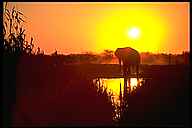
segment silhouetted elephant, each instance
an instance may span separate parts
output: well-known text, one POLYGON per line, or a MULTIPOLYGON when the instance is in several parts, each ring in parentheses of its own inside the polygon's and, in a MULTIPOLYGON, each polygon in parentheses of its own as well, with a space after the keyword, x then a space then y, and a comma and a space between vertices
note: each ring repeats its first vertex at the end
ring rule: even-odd
POLYGON ((136 67, 136 72, 138 73, 140 61, 140 56, 139 52, 134 49, 129 47, 124 47, 126 48, 117 48, 115 52, 115 54, 118 58, 119 60, 120 68, 121 70, 121 66, 123 63, 123 71, 124 75, 126 75, 127 77, 127 72, 129 75, 131 71, 131 67, 136 67))
MULTIPOLYGON (((133 49, 129 47, 124 47, 126 48, 117 48, 115 52, 115 55, 118 57, 120 66, 120 72, 121 70, 121 66, 122 68, 121 64, 123 64, 123 68, 124 84, 124 95, 128 94, 127 93, 127 81, 128 75, 132 74, 131 73, 131 66, 132 68, 136 68, 137 81, 139 77, 138 76, 139 68, 140 60, 140 56, 139 52, 134 49, 133 49)), ((128 87, 128 91, 129 89, 128 93, 130 93, 131 90, 130 85, 130 79, 128 79, 129 86, 128 87)))

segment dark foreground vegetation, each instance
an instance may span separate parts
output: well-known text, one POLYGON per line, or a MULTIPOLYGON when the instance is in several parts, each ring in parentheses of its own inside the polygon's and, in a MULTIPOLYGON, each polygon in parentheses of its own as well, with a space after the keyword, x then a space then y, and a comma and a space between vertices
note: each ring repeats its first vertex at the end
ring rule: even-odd
MULTIPOLYGON (((53 57, 33 56, 24 56, 19 58, 15 67, 11 66, 14 59, 10 58, 4 66, 4 87, 6 87, 5 91, 6 95, 9 99, 12 110, 10 114, 11 121, 10 124, 14 126, 36 126, 43 125, 47 126, 86 125, 113 125, 112 117, 114 110, 110 96, 106 93, 98 93, 98 88, 93 85, 92 78, 101 77, 100 75, 103 74, 102 77, 110 75, 112 76, 118 74, 118 65, 80 64, 73 65, 55 64, 53 57), (12 74, 15 69, 16 77, 14 82, 14 74, 12 74)), ((129 106, 128 111, 123 114, 121 119, 118 123, 118 125, 136 126, 139 125, 171 125, 188 126, 189 120, 189 65, 172 65, 162 66, 154 65, 150 66, 144 65, 140 69, 147 74, 149 79, 146 80, 144 85, 137 89, 136 93, 130 96, 128 100, 129 106)))
MULTIPOLYGON (((67 68, 46 63, 43 58, 37 58, 23 57, 18 60, 16 71, 16 78, 15 83, 6 84, 10 86, 6 91, 8 98, 12 98, 12 102, 14 100, 16 104, 10 104, 12 108, 12 112, 10 113, 10 117, 12 121, 10 122, 11 126, 27 126, 52 125, 56 126, 65 125, 112 125, 112 104, 106 93, 98 93, 98 89, 94 86, 92 80, 88 78, 80 72, 76 70, 71 68, 67 68), (14 97, 12 90, 15 90, 13 85, 17 86, 16 87, 16 99, 14 97)), ((4 80, 8 82, 10 80, 6 79, 4 80)), ((11 71, 9 75, 12 73, 11 71)))
POLYGON ((133 126, 172 126, 189 127, 189 123, 190 123, 189 119, 190 111, 189 113, 190 105, 189 94, 190 89, 189 84, 190 79, 189 76, 189 65, 170 65, 165 66, 150 66, 143 71, 150 74, 151 74, 151 79, 146 80, 144 85, 137 89, 135 94, 129 96, 128 101, 129 106, 127 113, 123 117, 120 124, 124 125, 133 126))

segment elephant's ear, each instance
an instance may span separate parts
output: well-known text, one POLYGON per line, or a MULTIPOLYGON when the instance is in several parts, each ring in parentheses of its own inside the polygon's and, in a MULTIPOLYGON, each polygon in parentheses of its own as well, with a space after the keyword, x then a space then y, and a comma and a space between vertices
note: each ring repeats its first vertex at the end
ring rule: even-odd
POLYGON ((117 49, 114 54, 115 54, 116 57, 117 55, 117 49))
POLYGON ((119 56, 119 50, 118 48, 115 52, 115 54, 118 58, 119 56))

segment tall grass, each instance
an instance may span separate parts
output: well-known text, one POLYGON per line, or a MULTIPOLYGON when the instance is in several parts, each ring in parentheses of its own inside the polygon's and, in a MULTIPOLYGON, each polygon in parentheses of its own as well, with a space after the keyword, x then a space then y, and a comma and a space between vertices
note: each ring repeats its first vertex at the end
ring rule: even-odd
POLYGON ((7 3, 6 3, 3 9, 3 55, 21 55, 25 54, 29 55, 33 54, 33 50, 34 46, 33 42, 33 38, 31 36, 31 40, 29 41, 26 40, 25 28, 23 27, 24 25, 25 20, 24 19, 24 14, 16 9, 15 10, 15 5, 12 9, 8 9, 7 7, 7 3))

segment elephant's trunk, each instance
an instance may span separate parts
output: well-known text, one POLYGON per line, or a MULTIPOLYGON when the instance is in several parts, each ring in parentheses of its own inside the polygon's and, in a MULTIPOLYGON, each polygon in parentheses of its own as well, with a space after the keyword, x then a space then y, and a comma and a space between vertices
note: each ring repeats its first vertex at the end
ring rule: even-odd
POLYGON ((121 66, 121 59, 119 59, 119 64, 120 66, 119 69, 121 73, 122 64, 121 66))

